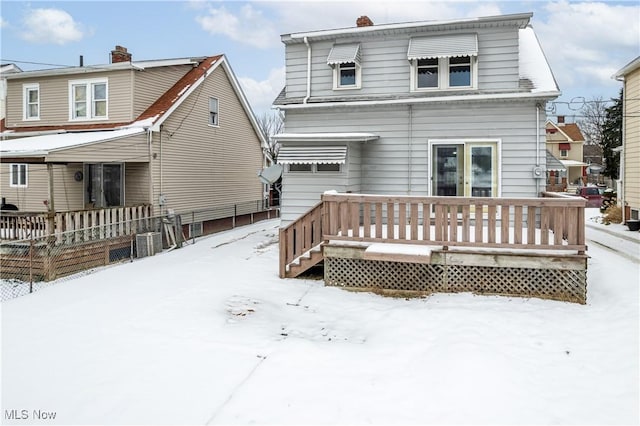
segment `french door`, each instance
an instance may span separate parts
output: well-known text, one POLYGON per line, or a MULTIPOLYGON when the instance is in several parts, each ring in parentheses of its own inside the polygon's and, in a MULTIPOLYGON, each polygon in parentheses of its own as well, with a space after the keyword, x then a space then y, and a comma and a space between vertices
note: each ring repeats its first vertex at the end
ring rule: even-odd
POLYGON ((497 142, 465 141, 452 143, 443 141, 431 143, 432 162, 431 167, 432 186, 431 195, 446 196, 498 197, 498 170, 499 166, 497 142))

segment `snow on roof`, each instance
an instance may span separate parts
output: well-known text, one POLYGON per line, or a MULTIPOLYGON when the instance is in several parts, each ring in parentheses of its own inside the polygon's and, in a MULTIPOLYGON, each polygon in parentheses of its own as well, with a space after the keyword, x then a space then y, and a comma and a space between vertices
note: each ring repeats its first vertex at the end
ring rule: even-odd
POLYGON ((519 67, 520 77, 528 79, 533 83, 532 93, 547 92, 560 92, 550 67, 532 27, 528 26, 529 27, 519 30, 519 67))
POLYGON ((61 133, 6 140, 0 141, 0 153, 4 156, 28 156, 45 155, 52 151, 71 148, 77 146, 107 141, 126 137, 142 133, 146 130, 140 126, 111 131, 82 132, 74 133, 61 133))
POLYGON ((348 132, 344 133, 283 133, 275 135, 271 138, 282 141, 311 141, 315 140, 320 141, 365 141, 379 139, 378 135, 371 133, 348 132))

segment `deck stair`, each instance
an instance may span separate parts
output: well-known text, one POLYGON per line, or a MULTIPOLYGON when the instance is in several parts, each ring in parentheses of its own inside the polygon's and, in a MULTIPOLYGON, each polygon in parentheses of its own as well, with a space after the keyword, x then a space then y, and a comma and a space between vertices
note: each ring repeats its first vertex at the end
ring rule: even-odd
POLYGON ((282 278, 293 278, 298 276, 319 263, 323 260, 322 246, 324 242, 323 239, 323 204, 321 202, 295 221, 280 230, 279 239, 280 255, 279 276, 282 278))

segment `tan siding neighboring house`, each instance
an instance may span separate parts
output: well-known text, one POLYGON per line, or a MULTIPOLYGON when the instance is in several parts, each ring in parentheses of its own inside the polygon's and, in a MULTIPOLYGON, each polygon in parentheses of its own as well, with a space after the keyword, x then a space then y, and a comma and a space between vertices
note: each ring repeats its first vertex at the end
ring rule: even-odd
POLYGON ((135 96, 133 98, 133 114, 136 118, 141 114, 157 99, 161 96, 179 80, 183 76, 190 70, 193 69, 193 65, 177 65, 168 67, 154 68, 150 68, 132 73, 135 78, 134 83, 135 96))
POLYGON ((132 70, 127 70, 108 72, 94 72, 76 75, 35 76, 30 78, 20 79, 18 84, 8 84, 7 101, 7 113, 6 126, 19 128, 24 127, 45 126, 62 126, 72 124, 90 124, 118 123, 131 121, 133 117, 133 110, 131 97, 132 89, 132 70), (107 119, 82 120, 70 120, 70 85, 72 81, 78 82, 87 80, 106 80, 108 85, 108 115, 107 119), (40 118, 36 120, 24 120, 23 103, 24 85, 38 84, 40 96, 40 118))
POLYGON ((261 200, 263 188, 258 179, 258 173, 262 167, 263 158, 258 136, 252 127, 232 87, 226 72, 219 66, 192 95, 162 125, 162 142, 156 134, 152 145, 159 159, 153 162, 154 182, 160 182, 160 168, 162 168, 162 190, 158 184, 153 198, 158 199, 161 190, 166 198, 168 207, 179 213, 195 209, 204 204, 216 207, 261 200), (208 100, 212 96, 219 101, 219 126, 208 125, 209 115, 208 100), (160 156, 160 143, 163 147, 160 156))
POLYGON ((10 116, 0 144, 2 178, 0 192, 8 204, 15 204, 20 211, 47 211, 53 206, 56 212, 111 207, 151 205, 155 214, 163 214, 169 209, 179 213, 230 206, 233 216, 233 205, 252 202, 255 207, 251 212, 260 211, 265 193, 257 174, 264 166, 264 138, 235 76, 223 55, 206 57, 129 62, 120 62, 94 67, 31 71, 8 79, 8 112, 10 116), (108 82, 108 120, 68 120, 71 108, 70 83, 87 79, 108 82), (25 84, 39 87, 40 120, 23 120, 23 96, 25 84), (28 168, 28 185, 12 186, 9 179, 11 166, 15 163, 28 168), (218 99, 218 125, 210 125, 209 98, 218 99), (50 199, 48 169, 53 170, 54 199, 50 199))
POLYGON ((624 219, 640 219, 640 114, 637 114, 640 110, 640 57, 637 57, 618 72, 615 77, 623 82, 624 86, 623 95, 623 147, 621 166, 621 176, 623 187, 622 201, 624 206, 624 219))

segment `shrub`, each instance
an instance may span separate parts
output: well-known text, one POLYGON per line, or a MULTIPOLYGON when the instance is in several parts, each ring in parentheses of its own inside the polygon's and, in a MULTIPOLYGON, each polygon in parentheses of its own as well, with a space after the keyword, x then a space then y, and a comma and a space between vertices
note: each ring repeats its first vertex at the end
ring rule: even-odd
POLYGON ((616 205, 612 205, 605 210, 603 216, 603 223, 607 225, 611 223, 622 223, 622 211, 620 207, 616 205))

